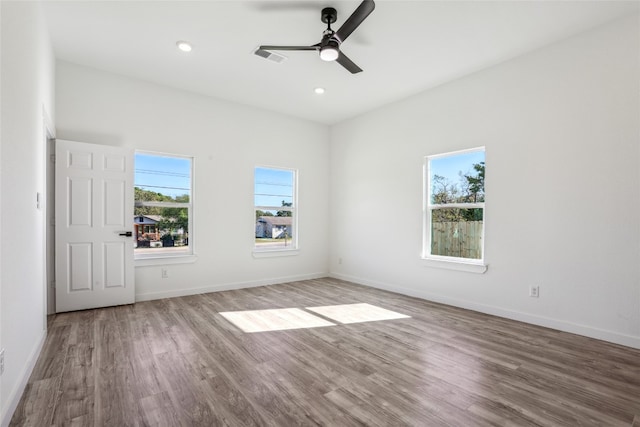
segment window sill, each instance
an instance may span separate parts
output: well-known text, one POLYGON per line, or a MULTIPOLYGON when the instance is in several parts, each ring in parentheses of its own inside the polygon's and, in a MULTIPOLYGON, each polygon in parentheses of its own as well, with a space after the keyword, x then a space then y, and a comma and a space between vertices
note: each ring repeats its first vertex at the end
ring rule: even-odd
POLYGON ((197 260, 197 256, 192 254, 184 254, 186 255, 163 256, 157 256, 136 258, 134 261, 134 266, 137 267, 154 266, 161 265, 180 264, 195 263, 197 260))
POLYGON ((295 256, 299 254, 299 249, 288 249, 284 250, 264 250, 260 251, 255 249, 252 254, 254 258, 269 258, 276 257, 295 256))
POLYGON ((453 270, 474 273, 479 274, 483 274, 488 270, 488 265, 483 263, 479 263, 465 262, 453 260, 448 260, 429 258, 421 258, 425 266, 429 267, 453 270))

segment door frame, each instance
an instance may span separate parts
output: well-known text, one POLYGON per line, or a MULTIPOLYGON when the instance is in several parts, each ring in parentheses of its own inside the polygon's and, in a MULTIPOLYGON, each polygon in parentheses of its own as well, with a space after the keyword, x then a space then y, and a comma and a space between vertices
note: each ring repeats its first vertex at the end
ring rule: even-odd
POLYGON ((55 220, 55 163, 54 159, 55 149, 55 127, 45 108, 43 106, 43 162, 44 166, 43 183, 43 191, 39 202, 42 210, 43 234, 43 269, 44 321, 44 331, 46 328, 48 315, 55 313, 55 289, 52 284, 55 284, 55 225, 50 222, 55 220))

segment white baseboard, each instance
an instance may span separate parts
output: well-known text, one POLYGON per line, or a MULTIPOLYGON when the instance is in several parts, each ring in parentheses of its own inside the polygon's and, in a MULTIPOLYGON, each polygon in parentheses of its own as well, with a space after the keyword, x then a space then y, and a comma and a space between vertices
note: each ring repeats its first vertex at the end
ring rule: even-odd
POLYGON ((328 276, 328 272, 320 272, 301 275, 261 279, 253 281, 226 283, 203 287, 154 292, 136 294, 135 298, 136 302, 175 297, 222 291, 239 289, 291 282, 323 278, 328 276))
POLYGON ((380 282, 374 280, 337 273, 329 273, 330 277, 389 291, 448 305, 527 323, 597 339, 633 348, 640 349, 640 337, 627 335, 561 320, 516 311, 478 303, 472 301, 456 299, 417 290, 402 287, 397 285, 380 282))
POLYGON ((40 338, 31 352, 23 369, 19 376, 19 380, 15 387, 11 390, 8 401, 8 407, 3 411, 2 415, 1 426, 6 427, 8 426, 22 396, 26 386, 40 354, 47 335, 46 330, 43 330, 40 338))

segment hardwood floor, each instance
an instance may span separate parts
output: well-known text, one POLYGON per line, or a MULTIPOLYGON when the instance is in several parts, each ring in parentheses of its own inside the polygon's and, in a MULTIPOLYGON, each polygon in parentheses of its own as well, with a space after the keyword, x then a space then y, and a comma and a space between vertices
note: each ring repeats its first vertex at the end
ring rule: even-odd
POLYGON ((582 337, 429 302, 332 279, 324 279, 138 303, 134 305, 61 314, 52 317, 45 345, 10 425, 15 426, 218 426, 264 426, 323 425, 332 426, 481 426, 492 425, 535 426, 637 426, 640 421, 640 351, 582 337), (366 303, 412 317, 305 329, 244 333, 218 313, 222 312, 282 308, 299 308, 358 303, 366 303))

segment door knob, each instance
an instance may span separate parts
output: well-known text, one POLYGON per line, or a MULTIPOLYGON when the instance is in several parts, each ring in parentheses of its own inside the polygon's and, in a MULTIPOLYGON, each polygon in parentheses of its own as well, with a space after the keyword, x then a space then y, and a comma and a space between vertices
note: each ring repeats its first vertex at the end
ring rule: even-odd
POLYGON ((118 234, 121 236, 131 237, 132 236, 132 232, 130 231, 125 231, 127 232, 122 232, 118 234))

